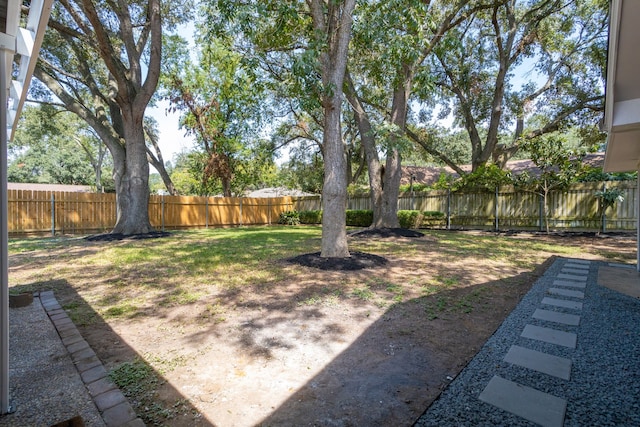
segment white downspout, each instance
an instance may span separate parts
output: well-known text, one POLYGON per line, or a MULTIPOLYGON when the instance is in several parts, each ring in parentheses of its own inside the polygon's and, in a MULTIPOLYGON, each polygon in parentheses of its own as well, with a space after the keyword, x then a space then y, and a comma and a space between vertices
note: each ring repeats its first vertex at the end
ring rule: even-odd
POLYGON ((14 51, 9 50, 8 46, 4 45, 0 47, 0 313, 0 414, 6 414, 11 412, 9 400, 9 303, 8 280, 8 221, 7 180, 7 151, 8 137, 7 116, 8 84, 9 78, 8 67, 12 66, 14 51))

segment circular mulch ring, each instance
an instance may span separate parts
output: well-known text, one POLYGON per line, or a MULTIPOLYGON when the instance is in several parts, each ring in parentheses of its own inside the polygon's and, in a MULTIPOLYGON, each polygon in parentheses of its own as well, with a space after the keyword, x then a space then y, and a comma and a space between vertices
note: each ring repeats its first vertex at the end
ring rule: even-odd
POLYGON ((425 234, 414 230, 402 228, 368 228, 366 229, 360 230, 349 234, 349 236, 357 238, 371 238, 369 237, 384 238, 401 237, 416 238, 423 237, 425 234))
POLYGON ((319 252, 304 254, 284 260, 290 263, 323 270, 340 271, 351 271, 377 267, 384 265, 389 261, 386 258, 371 254, 361 252, 353 251, 350 257, 333 258, 321 257, 319 252))
POLYGON ((104 242, 117 241, 126 239, 137 240, 149 239, 167 237, 172 234, 168 232, 153 231, 155 232, 126 235, 119 233, 108 233, 89 236, 85 237, 85 240, 95 242, 104 242))

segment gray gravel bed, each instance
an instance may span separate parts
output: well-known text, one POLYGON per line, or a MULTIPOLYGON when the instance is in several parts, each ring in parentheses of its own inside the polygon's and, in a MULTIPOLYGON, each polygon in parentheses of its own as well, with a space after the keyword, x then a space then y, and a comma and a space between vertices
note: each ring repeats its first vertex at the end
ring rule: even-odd
POLYGON ((584 300, 553 296, 547 293, 563 266, 570 259, 558 258, 536 283, 474 358, 418 420, 414 426, 530 426, 535 424, 479 400, 479 395, 494 375, 568 400, 564 426, 640 426, 640 300, 597 285, 598 268, 608 264, 591 261, 584 300), (508 363, 502 360, 513 344, 572 360, 571 377, 567 381, 508 363), (577 334, 577 347, 573 349, 524 338, 520 335, 527 324, 549 327, 577 334), (571 326, 537 320, 531 316, 537 308, 581 315, 580 326, 571 326), (545 296, 584 302, 581 312, 540 304, 545 296))

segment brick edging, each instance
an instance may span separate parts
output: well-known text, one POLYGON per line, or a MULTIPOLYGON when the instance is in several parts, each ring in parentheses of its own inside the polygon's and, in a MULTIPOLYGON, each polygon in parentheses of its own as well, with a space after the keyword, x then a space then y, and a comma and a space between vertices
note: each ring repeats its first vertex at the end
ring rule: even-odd
POLYGON ((57 331, 73 362, 81 378, 100 413, 107 427, 140 427, 146 424, 139 418, 124 395, 112 381, 108 378, 108 374, 102 363, 89 345, 83 338, 74 324, 55 298, 53 291, 43 291, 38 294, 41 303, 57 331))

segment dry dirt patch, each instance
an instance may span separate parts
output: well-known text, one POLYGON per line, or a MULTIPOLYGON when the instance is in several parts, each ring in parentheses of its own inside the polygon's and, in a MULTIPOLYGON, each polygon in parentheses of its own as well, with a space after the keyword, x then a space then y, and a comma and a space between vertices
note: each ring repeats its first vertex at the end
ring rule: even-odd
MULTIPOLYGON (((260 280, 249 280, 242 286, 224 286, 219 283, 234 282, 234 272, 217 269, 214 273, 196 274, 167 260, 158 264, 135 258, 138 268, 110 264, 102 254, 132 245, 122 241, 99 243, 74 240, 72 245, 11 256, 10 278, 13 287, 53 288, 59 301, 70 310, 82 333, 108 368, 116 368, 137 361, 153 368, 156 381, 130 399, 148 423, 176 426, 210 425, 225 426, 280 425, 411 425, 445 386, 468 362, 545 269, 544 262, 557 255, 596 259, 605 257, 623 260, 635 256, 633 239, 624 235, 612 238, 524 235, 506 236, 462 233, 428 232, 421 238, 402 237, 354 239, 349 243, 354 251, 385 258, 384 265, 356 270, 326 270, 289 264, 282 259, 268 258, 252 274, 260 280), (179 285, 189 283, 188 291, 179 285)), ((136 244, 153 245, 156 240, 179 246, 179 251, 189 251, 188 233, 136 244)), ((201 245, 219 244, 212 233, 197 235, 201 245)), ((318 244, 317 235, 299 248, 312 251, 318 244)))

